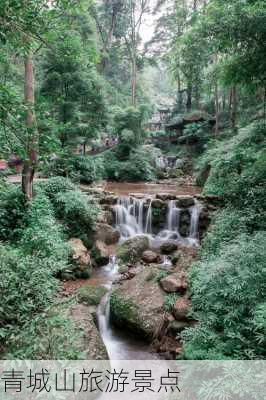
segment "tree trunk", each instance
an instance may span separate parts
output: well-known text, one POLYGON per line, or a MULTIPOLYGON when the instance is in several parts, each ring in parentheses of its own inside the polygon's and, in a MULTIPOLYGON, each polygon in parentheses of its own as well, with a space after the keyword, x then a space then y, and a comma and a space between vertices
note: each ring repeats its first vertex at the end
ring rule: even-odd
POLYGON ((132 58, 132 104, 135 108, 137 104, 136 94, 137 78, 137 71, 136 60, 135 53, 132 58))
MULTIPOLYGON (((217 74, 215 74, 215 110, 216 121, 215 126, 215 135, 218 136, 219 132, 219 111, 220 113, 219 104, 219 92, 218 83, 217 74)), ((218 57, 219 56, 215 55, 215 62, 217 66, 218 61, 218 57)))
POLYGON ((34 78, 33 59, 32 54, 33 53, 29 52, 25 59, 25 86, 24 91, 25 103, 27 108, 26 121, 26 125, 28 136, 26 154, 26 160, 25 158, 22 174, 22 191, 26 196, 29 201, 32 200, 33 194, 33 181, 35 172, 37 165, 38 143, 38 139, 34 106, 35 105, 34 90, 34 78))
POLYGON ((231 128, 233 132, 235 132, 237 128, 236 126, 237 110, 237 93, 236 86, 235 86, 231 89, 230 102, 230 116, 231 128))
POLYGON ((218 85, 217 80, 216 78, 215 87, 215 115, 216 119, 215 128, 215 135, 217 136, 219 133, 219 100, 218 85))
POLYGON ((186 104, 187 112, 191 111, 192 105, 192 86, 189 82, 188 84, 187 91, 187 102, 186 104))

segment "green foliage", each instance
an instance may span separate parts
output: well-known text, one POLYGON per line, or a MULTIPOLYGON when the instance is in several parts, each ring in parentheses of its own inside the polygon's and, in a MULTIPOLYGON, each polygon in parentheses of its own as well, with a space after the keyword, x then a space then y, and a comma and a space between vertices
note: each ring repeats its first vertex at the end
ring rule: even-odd
POLYGON ((14 241, 18 239, 25 225, 25 217, 26 199, 20 189, 14 185, 10 185, 0 182, 0 240, 5 241, 14 241))
POLYGON ((59 192, 62 193, 75 190, 76 188, 74 184, 68 179, 58 176, 50 178, 48 180, 39 183, 38 186, 39 187, 44 191, 46 196, 53 202, 56 196, 59 192))
POLYGON ((8 353, 5 357, 8 359, 43 360, 79 360, 85 358, 78 348, 78 344, 81 337, 81 332, 78 331, 67 314, 66 304, 61 304, 57 305, 53 305, 37 316, 23 327, 24 330, 10 340, 10 348, 8 353))
POLYGON ((22 253, 6 246, 0 245, 0 287, 1 293, 0 322, 0 336, 4 339, 10 336, 12 332, 28 321, 30 321, 35 314, 46 307, 51 301, 57 288, 57 281, 53 276, 53 272, 58 269, 58 264, 51 258, 40 258, 30 255, 25 255, 22 253))
POLYGON ((153 159, 152 154, 148 152, 143 148, 139 148, 138 150, 132 151, 130 155, 129 160, 125 163, 120 171, 120 180, 137 181, 149 181, 154 180, 156 176, 154 167, 152 163, 153 159))
POLYGON ((226 203, 236 208, 249 209, 256 217, 256 213, 262 214, 262 219, 258 220, 255 218, 249 222, 251 230, 257 227, 263 227, 265 223, 263 204, 266 193, 264 184, 266 173, 265 164, 265 153, 263 148, 265 141, 265 127, 261 124, 249 126, 240 130, 238 134, 229 140, 225 139, 215 143, 203 156, 199 162, 200 170, 204 169, 207 164, 211 166, 210 174, 204 189, 204 194, 213 194, 221 196, 226 203))
POLYGON ((63 223, 67 231, 69 236, 83 238, 83 235, 90 235, 94 226, 97 216, 99 209, 94 200, 90 197, 77 190, 73 191, 59 193, 55 198, 54 205, 56 215, 63 223))
POLYGON ((80 156, 74 156, 71 154, 65 154, 64 156, 50 163, 44 167, 44 172, 46 176, 50 176, 52 177, 56 175, 66 177, 66 176, 74 181, 86 184, 90 184, 105 177, 105 170, 102 157, 80 156))
POLYGON ((76 181, 87 184, 90 184, 98 180, 103 179, 105 172, 103 163, 101 157, 77 156, 68 160, 68 165, 69 177, 76 181))
POLYGON ((107 178, 112 180, 129 181, 150 181, 156 178, 154 163, 154 155, 144 147, 140 147, 135 150, 132 149, 127 160, 123 161, 119 161, 115 153, 111 152, 104 156, 105 174, 107 178))
POLYGON ((40 194, 36 196, 30 205, 26 217, 27 225, 23 233, 19 244, 25 253, 43 258, 52 259, 60 266, 60 270, 66 263, 70 252, 70 248, 66 244, 64 240, 65 239, 62 228, 56 220, 54 214, 52 206, 50 202, 46 196, 40 193, 40 194))
POLYGON ((165 297, 164 305, 164 309, 168 312, 172 312, 174 306, 179 296, 177 294, 173 293, 169 294, 168 293, 165 297))
POLYGON ((246 359, 261 358, 265 357, 265 308, 264 304, 266 292, 265 282, 266 278, 265 260, 266 254, 264 245, 266 237, 264 232, 259 232, 253 235, 241 234, 229 243, 222 246, 218 256, 207 260, 203 260, 195 265, 191 273, 191 282, 193 295, 192 299, 193 305, 193 316, 200 322, 195 328, 189 329, 184 333, 185 343, 185 356, 190 359, 215 359, 225 358, 246 359))
POLYGON ((84 286, 77 291, 77 296, 79 303, 83 303, 90 306, 98 306, 101 301, 102 297, 109 291, 103 286, 98 286, 86 285, 88 286, 84 286))

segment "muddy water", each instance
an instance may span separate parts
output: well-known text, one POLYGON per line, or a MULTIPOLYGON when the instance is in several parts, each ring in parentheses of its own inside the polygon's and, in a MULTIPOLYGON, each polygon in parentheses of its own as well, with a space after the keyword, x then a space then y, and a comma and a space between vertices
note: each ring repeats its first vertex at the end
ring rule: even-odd
POLYGON ((189 195, 193 196, 201 193, 201 188, 196 186, 190 185, 180 185, 168 183, 142 183, 144 182, 137 183, 115 182, 108 182, 104 187, 104 191, 112 192, 119 196, 126 196, 131 194, 135 194, 151 196, 164 193, 164 194, 181 195, 189 195))

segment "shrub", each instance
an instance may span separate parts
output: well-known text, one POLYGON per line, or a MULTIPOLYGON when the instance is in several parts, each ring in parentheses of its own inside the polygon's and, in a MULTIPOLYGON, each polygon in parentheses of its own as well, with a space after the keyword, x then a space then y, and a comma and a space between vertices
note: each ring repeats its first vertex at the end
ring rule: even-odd
POLYGON ((74 184, 68 179, 60 176, 56 176, 58 177, 53 177, 48 179, 47 181, 41 182, 38 185, 44 192, 47 197, 53 202, 55 198, 58 193, 64 193, 72 190, 76 190, 76 188, 74 184))
POLYGON ((56 220, 54 214, 52 206, 48 198, 43 194, 41 193, 35 197, 29 208, 26 216, 27 222, 27 226, 24 231, 20 241, 23 251, 27 254, 38 256, 44 258, 51 258, 57 262, 62 264, 63 268, 66 264, 70 251, 69 246, 65 243, 65 239, 62 228, 56 220))
POLYGON ((103 161, 105 169, 105 177, 110 180, 120 180, 120 170, 123 169, 124 164, 125 163, 118 160, 114 152, 106 152, 103 156, 103 161))
POLYGON ((164 309, 168 312, 172 312, 174 306, 179 296, 177 294, 173 293, 169 294, 168 293, 165 297, 164 305, 164 309))
POLYGON ((20 189, 14 185, 10 184, 0 183, 0 240, 5 241, 14 241, 18 239, 25 225, 25 212, 27 208, 26 199, 20 189))
POLYGON ((67 230, 69 235, 73 237, 78 237, 82 239, 84 235, 90 234, 94 226, 97 216, 99 209, 94 200, 81 192, 77 190, 75 191, 71 191, 64 193, 59 193, 55 198, 54 204, 56 215, 64 224, 67 230))
POLYGON ((186 357, 190 359, 218 359, 222 358, 245 359, 262 358, 266 356, 265 347, 265 320, 266 272, 265 265, 266 251, 265 246, 266 232, 259 232, 254 235, 240 235, 228 244, 224 244, 220 250, 219 256, 208 260, 204 260, 194 265, 190 276, 192 293, 193 315, 200 323, 194 328, 190 328, 184 333, 186 357))
POLYGON ((53 176, 57 175, 59 176, 68 177, 74 181, 89 184, 95 181, 103 179, 105 172, 102 157, 95 157, 78 155, 74 156, 72 155, 68 155, 63 158, 61 158, 53 162, 52 164, 45 167, 44 173, 48 176, 53 176))
POLYGON ((95 181, 103 179, 105 174, 104 165, 101 157, 77 156, 69 160, 70 165, 70 169, 69 176, 73 180, 81 182, 81 183, 90 184, 95 181))
POLYGON ((233 240, 241 233, 247 232, 247 228, 246 225, 247 221, 247 217, 245 213, 241 211, 231 208, 227 208, 219 211, 216 215, 213 221, 211 228, 206 236, 203 241, 201 251, 201 258, 207 258, 215 256, 220 252, 221 247, 233 240))
POLYGON ((50 258, 41 259, 34 256, 24 255, 17 251, 5 246, 0 245, 0 289, 1 295, 0 318, 0 337, 4 339, 11 335, 12 331, 18 327, 31 320, 35 313, 45 308, 51 301, 57 288, 57 281, 53 276, 53 271, 57 270, 58 266, 56 262, 50 258))
POLYGON ((152 155, 143 148, 139 148, 131 153, 128 161, 123 164, 119 174, 121 180, 138 181, 150 181, 156 178, 156 172, 153 163, 152 155))
POLYGON ((85 355, 79 351, 78 345, 82 334, 76 328, 72 320, 68 317, 66 304, 61 304, 59 305, 53 305, 23 326, 23 330, 10 341, 10 348, 8 353, 6 356, 7 359, 14 359, 47 360, 56 360, 60 359, 73 360, 83 359, 85 355))

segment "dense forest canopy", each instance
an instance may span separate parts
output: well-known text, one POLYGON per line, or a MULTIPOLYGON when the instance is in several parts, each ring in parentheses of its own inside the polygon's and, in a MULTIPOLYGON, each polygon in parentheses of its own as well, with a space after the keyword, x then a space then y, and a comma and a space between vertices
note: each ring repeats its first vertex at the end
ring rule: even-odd
MULTIPOLYGON (((173 267, 172 275, 182 273, 188 282, 186 288, 165 294, 163 315, 173 314, 181 297, 189 309, 177 331, 172 335, 181 347, 175 358, 184 359, 265 359, 266 318, 265 287, 265 185, 266 167, 265 144, 266 122, 266 1, 260 0, 0 0, 0 290, 3 301, 0 307, 0 356, 20 358, 60 358, 78 359, 82 356, 75 346, 77 334, 74 326, 64 312, 53 313, 60 284, 74 274, 76 280, 87 279, 108 260, 105 243, 99 250, 98 224, 105 224, 106 233, 117 227, 117 206, 135 208, 127 221, 136 218, 143 234, 152 236, 152 217, 158 232, 164 223, 170 225, 168 211, 183 227, 181 238, 187 232, 194 205, 203 202, 201 218, 209 222, 196 235, 196 257, 182 247, 155 255, 155 264, 169 256, 173 267), (186 194, 185 199, 163 197, 160 189, 154 194, 160 198, 125 203, 125 199, 101 198, 97 185, 108 186, 109 181, 121 184, 135 182, 170 185, 186 194), (74 269, 70 241, 81 240, 90 253, 90 268, 85 271, 74 269), (192 201, 187 191, 195 191, 192 201), (57 331, 58 326, 64 327, 64 333, 57 331), (47 332, 52 332, 49 340, 45 337, 47 332), (116 221, 110 222, 115 211, 116 221), (39 316, 46 312, 45 321, 39 316), (13 178, 19 185, 12 184, 13 178)), ((119 241, 117 254, 123 276, 139 261, 136 249, 129 251, 119 241)), ((162 288, 171 272, 157 271, 154 277, 151 272, 143 279, 162 288)), ((112 296, 111 305, 123 319, 129 306, 112 296)))

